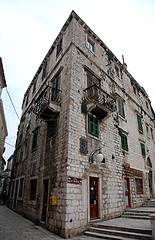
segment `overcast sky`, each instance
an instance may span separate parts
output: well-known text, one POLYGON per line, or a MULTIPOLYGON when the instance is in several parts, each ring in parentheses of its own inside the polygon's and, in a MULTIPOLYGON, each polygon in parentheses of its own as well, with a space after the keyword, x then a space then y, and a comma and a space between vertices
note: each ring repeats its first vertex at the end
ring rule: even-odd
MULTIPOLYGON (((40 64, 68 17, 73 9, 86 23, 103 41, 111 50, 122 63, 123 54, 130 73, 147 92, 152 103, 152 106, 155 111, 155 76, 154 72, 155 66, 155 0, 65 0, 0 0, 0 57, 2 57, 4 70, 7 84, 7 87, 19 116, 21 116, 21 108, 23 97, 40 64)), ((6 160, 13 154, 19 120, 15 113, 5 88, 2 94, 8 130, 8 136, 6 139, 6 150, 3 156, 6 160)))

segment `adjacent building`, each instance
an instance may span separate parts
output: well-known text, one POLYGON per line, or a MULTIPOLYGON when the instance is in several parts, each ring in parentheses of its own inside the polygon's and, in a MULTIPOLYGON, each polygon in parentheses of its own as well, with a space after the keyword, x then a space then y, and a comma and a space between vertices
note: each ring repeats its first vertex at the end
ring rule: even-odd
POLYGON ((92 221, 112 218, 118 216, 127 208, 139 206, 146 200, 155 195, 155 129, 154 112, 151 106, 151 102, 146 92, 128 71, 125 62, 121 63, 113 53, 105 44, 73 10, 38 69, 24 96, 22 107, 23 111, 18 130, 12 176, 12 184, 9 204, 11 208, 36 222, 44 225, 54 232, 66 238, 71 237, 85 230, 92 221))
POLYGON ((5 144, 5 140, 8 133, 7 130, 7 128, 5 116, 3 104, 3 102, 1 98, 3 88, 5 88, 7 86, 6 83, 4 71, 3 66, 2 58, 0 58, 0 193, 1 195, 2 187, 2 177, 4 168, 6 163, 5 162, 4 157, 3 159, 3 154, 5 150, 4 146, 5 144))

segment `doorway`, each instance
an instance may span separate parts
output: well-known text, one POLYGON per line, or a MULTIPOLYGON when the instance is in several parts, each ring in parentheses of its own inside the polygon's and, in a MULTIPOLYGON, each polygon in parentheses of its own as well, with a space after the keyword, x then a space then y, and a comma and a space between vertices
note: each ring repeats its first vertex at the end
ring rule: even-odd
POLYGON ((99 200, 98 202, 99 196, 98 192, 99 188, 99 178, 95 177, 90 177, 89 180, 89 185, 90 199, 89 197, 90 201, 90 219, 95 219, 99 218, 99 200))
POLYGON ((130 208, 131 206, 130 191, 130 179, 128 178, 124 178, 124 184, 125 198, 125 206, 126 208, 130 208))
POLYGON ((17 201, 18 187, 19 180, 16 180, 15 183, 15 190, 13 200, 13 209, 16 209, 17 201))
POLYGON ((42 214, 41 221, 46 222, 47 215, 48 201, 48 192, 49 180, 47 179, 43 181, 43 199, 42 214))

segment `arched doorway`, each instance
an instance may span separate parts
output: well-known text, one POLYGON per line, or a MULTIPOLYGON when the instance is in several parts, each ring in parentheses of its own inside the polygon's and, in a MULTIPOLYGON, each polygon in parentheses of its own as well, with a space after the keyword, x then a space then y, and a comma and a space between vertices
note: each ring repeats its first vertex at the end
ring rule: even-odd
POLYGON ((147 168, 149 171, 148 175, 149 187, 149 191, 150 197, 153 197, 153 193, 152 182, 152 164, 150 159, 148 156, 146 164, 147 168))

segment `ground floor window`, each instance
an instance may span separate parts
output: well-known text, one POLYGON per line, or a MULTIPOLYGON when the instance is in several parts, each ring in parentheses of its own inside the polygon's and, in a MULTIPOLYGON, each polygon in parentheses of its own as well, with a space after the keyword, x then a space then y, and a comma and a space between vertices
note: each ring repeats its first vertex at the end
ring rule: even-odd
POLYGON ((137 178, 135 179, 136 187, 136 193, 139 194, 143 194, 143 180, 141 178, 137 178))

